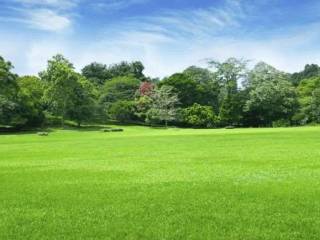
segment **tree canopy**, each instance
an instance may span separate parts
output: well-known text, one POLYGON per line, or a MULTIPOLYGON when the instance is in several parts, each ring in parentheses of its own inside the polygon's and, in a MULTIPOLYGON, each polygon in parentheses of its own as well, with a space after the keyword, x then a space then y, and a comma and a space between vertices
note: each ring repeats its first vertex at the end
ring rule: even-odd
POLYGON ((248 126, 256 127, 260 126, 301 125, 320 122, 320 67, 315 64, 309 64, 300 72, 291 74, 278 70, 274 67, 262 62, 257 63, 253 68, 249 68, 247 60, 232 58, 223 61, 209 60, 207 68, 191 66, 182 71, 160 79, 144 76, 144 65, 140 61, 128 62, 122 62, 110 65, 94 62, 86 66, 78 73, 71 62, 63 56, 59 54, 49 59, 46 69, 40 72, 38 76, 19 76, 13 72, 13 65, 0 56, 0 127, 5 126, 17 128, 42 126, 44 124, 50 124, 51 119, 59 120, 63 126, 66 120, 72 121, 79 126, 85 123, 105 123, 109 121, 151 123, 166 124, 170 123, 179 126, 202 127, 248 126))

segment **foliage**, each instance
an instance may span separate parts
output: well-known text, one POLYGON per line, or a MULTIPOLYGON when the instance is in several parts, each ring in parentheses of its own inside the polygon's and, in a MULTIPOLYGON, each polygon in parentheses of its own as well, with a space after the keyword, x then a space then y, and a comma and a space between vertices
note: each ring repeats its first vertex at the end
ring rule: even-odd
POLYGON ((106 104, 115 102, 121 100, 133 100, 137 91, 138 90, 140 86, 140 81, 135 78, 131 76, 125 76, 123 77, 117 77, 105 83, 104 87, 103 87, 101 96, 100 101, 106 104))
POLYGON ((61 122, 63 128, 64 125, 64 121, 67 117, 68 111, 74 107, 74 89, 78 87, 78 75, 74 72, 74 68, 72 64, 66 59, 61 55, 55 55, 52 59, 48 61, 48 65, 46 70, 40 73, 40 78, 45 82, 46 88, 45 86, 44 98, 48 106, 48 109, 53 113, 61 117, 61 122))
POLYGON ((316 64, 307 64, 304 69, 303 71, 296 73, 292 74, 290 80, 295 86, 298 86, 302 80, 314 77, 320 77, 320 66, 319 66, 316 64))
POLYGON ((187 68, 183 71, 162 79, 147 77, 143 74, 144 68, 142 62, 121 62, 117 64, 110 65, 94 62, 84 67, 79 75, 68 60, 61 55, 57 55, 48 61, 48 67, 39 74, 40 78, 33 76, 26 76, 20 77, 12 72, 13 65, 0 57, 0 125, 15 127, 39 126, 45 121, 51 123, 50 119, 61 119, 61 125, 66 120, 75 121, 79 126, 84 122, 103 123, 111 119, 121 121, 143 121, 163 123, 168 124, 168 122, 181 126, 185 125, 200 126, 211 125, 203 119, 210 118, 211 110, 215 120, 215 126, 223 127, 228 126, 276 126, 283 123, 292 125, 297 124, 320 123, 320 68, 317 64, 306 65, 304 70, 298 73, 290 74, 281 71, 263 62, 258 63, 250 72, 247 67, 248 61, 242 59, 230 58, 221 62, 213 60, 208 60, 209 68, 204 68, 193 66, 187 68), (187 110, 193 117, 182 117, 187 110), (164 99, 160 99, 159 95, 163 94, 164 99), (174 102, 165 102, 169 99, 174 102))
POLYGON ((275 78, 270 81, 262 81, 253 88, 252 89, 249 94, 249 98, 246 103, 245 107, 245 111, 249 112, 254 120, 252 123, 256 126, 264 125, 265 126, 271 125, 273 121, 281 120, 282 119, 286 119, 290 121, 296 110, 297 106, 297 101, 296 92, 292 85, 287 81, 283 79, 279 78, 275 78))
POLYGON ((220 62, 212 60, 208 62, 210 67, 214 69, 217 80, 220 85, 219 104, 220 107, 219 112, 219 116, 220 120, 223 125, 238 125, 241 121, 241 117, 242 107, 240 99, 240 94, 239 90, 238 83, 245 80, 247 76, 247 61, 240 59, 233 58, 229 58, 224 62, 220 62))
POLYGON ((152 93, 154 92, 151 92, 149 97, 148 95, 144 95, 139 97, 135 100, 135 110, 136 108, 135 114, 138 118, 138 119, 142 121, 146 121, 147 119, 148 112, 150 109, 152 104, 152 100, 150 96, 153 94, 152 93))
POLYGON ((143 82, 140 84, 139 91, 139 95, 142 96, 147 96, 151 95, 153 90, 155 86, 153 83, 149 82, 143 82))
POLYGON ((135 115, 135 105, 133 101, 121 100, 111 104, 109 110, 109 114, 113 120, 116 120, 122 123, 130 122, 134 120, 135 120, 136 116, 135 115))
POLYGON ((194 127, 208 127, 208 128, 212 127, 216 125, 216 117, 211 106, 203 106, 199 104, 196 103, 190 107, 183 109, 183 117, 185 122, 190 125, 194 127))
POLYGON ((319 95, 318 95, 320 87, 320 77, 313 77, 311 78, 302 80, 297 88, 298 92, 300 108, 299 111, 298 116, 296 116, 297 120, 298 120, 303 123, 319 122, 319 117, 318 113, 319 103, 318 99, 319 95))
POLYGON ((167 127, 169 121, 173 121, 176 120, 177 112, 177 108, 176 108, 179 102, 179 100, 178 95, 174 92, 173 87, 164 85, 164 86, 155 89, 152 94, 151 97, 151 106, 147 113, 147 121, 149 122, 158 121, 162 122, 161 121, 165 122, 165 126, 167 127))
POLYGON ((86 77, 88 80, 97 85, 100 86, 105 84, 105 82, 115 78, 120 77, 130 76, 142 81, 146 80, 146 78, 143 73, 144 67, 142 63, 138 61, 134 62, 130 63, 126 62, 122 62, 117 64, 115 64, 108 66, 104 64, 94 62, 86 66, 82 69, 82 75, 86 77))
POLYGON ((93 117, 95 113, 97 108, 95 98, 96 98, 94 86, 85 78, 80 75, 81 74, 76 74, 77 76, 77 83, 74 87, 72 97, 72 103, 73 107, 69 108, 67 112, 67 116, 72 120, 76 121, 79 127, 80 127, 81 123, 86 122, 84 121, 89 121, 94 118, 93 117))
POLYGON ((86 66, 82 69, 82 75, 86 78, 91 82, 96 85, 100 86, 104 84, 107 79, 111 79, 112 77, 113 76, 109 73, 106 65, 100 63, 94 62, 86 66))
POLYGON ((18 92, 19 99, 23 104, 20 105, 23 106, 23 111, 21 114, 24 118, 28 119, 25 125, 32 126, 37 126, 41 125, 44 121, 45 117, 44 112, 43 99, 44 85, 42 81, 38 77, 32 76, 26 76, 20 77, 17 81, 19 88, 19 94, 18 92))

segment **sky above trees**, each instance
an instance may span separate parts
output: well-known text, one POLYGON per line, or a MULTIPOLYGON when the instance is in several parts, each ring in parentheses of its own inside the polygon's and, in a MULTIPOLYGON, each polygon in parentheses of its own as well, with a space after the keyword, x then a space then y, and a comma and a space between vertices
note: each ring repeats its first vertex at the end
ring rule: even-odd
POLYGON ((15 63, 15 71, 20 74, 35 74, 41 69, 45 68, 46 60, 57 53, 62 53, 73 62, 78 70, 92 61, 107 63, 138 60, 143 62, 146 68, 146 74, 156 77, 162 77, 184 69, 191 65, 204 65, 207 58, 213 58, 221 61, 231 56, 248 58, 254 62, 262 60, 282 70, 292 72, 301 70, 306 63, 320 63, 320 30, 320 2, 316 0, 303 1, 299 0, 186 0, 25 0, 0 0, 0 54, 9 60, 15 63))

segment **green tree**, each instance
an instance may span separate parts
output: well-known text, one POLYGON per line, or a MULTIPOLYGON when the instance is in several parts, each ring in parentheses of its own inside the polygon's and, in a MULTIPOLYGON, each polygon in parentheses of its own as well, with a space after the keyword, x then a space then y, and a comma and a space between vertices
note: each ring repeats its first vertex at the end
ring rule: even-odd
POLYGON ((18 78, 17 82, 19 87, 19 93, 18 91, 19 101, 21 102, 20 106, 23 110, 21 113, 24 118, 28 119, 25 125, 32 126, 37 126, 42 124, 45 118, 43 102, 44 86, 43 82, 38 77, 34 76, 24 76, 18 78))
POLYGON ((242 112, 241 98, 239 89, 238 84, 246 79, 247 75, 247 61, 240 59, 233 58, 229 58, 224 62, 220 62, 212 60, 208 62, 210 67, 214 68, 214 73, 220 85, 219 104, 220 107, 219 112, 219 116, 222 124, 227 125, 236 125, 241 122, 242 112))
POLYGON ((146 78, 143 73, 144 69, 144 67, 142 63, 138 61, 133 62, 129 63, 124 61, 120 63, 112 65, 108 67, 107 72, 110 74, 111 78, 122 77, 127 76, 131 76, 141 81, 144 81, 146 78))
POLYGON ((311 99, 311 110, 312 118, 313 118, 315 122, 320 123, 320 88, 318 88, 313 91, 311 99))
POLYGON ((112 103, 109 109, 109 114, 113 120, 116 120, 122 123, 130 122, 136 119, 135 110, 135 104, 133 101, 121 100, 113 103, 112 103))
POLYGON ((176 120, 177 114, 177 106, 179 102, 178 96, 174 91, 173 87, 165 85, 163 86, 155 89, 150 97, 151 97, 151 106, 147 114, 147 121, 151 122, 154 121, 160 121, 165 122, 165 126, 167 127, 169 121, 173 121, 176 120))
POLYGON ((106 82, 102 91, 101 100, 104 103, 110 103, 115 102, 121 100, 133 100, 138 89, 139 89, 140 85, 140 81, 135 78, 131 76, 126 76, 122 77, 117 77, 113 79, 110 81, 106 82))
POLYGON ((150 96, 153 92, 151 92, 150 95, 144 95, 140 96, 136 99, 135 100, 135 114, 138 118, 138 119, 142 121, 146 121, 148 112, 150 109, 152 104, 152 100, 150 96))
POLYGON ((245 111, 251 115, 255 119, 251 123, 252 125, 257 126, 261 125, 266 126, 271 126, 273 121, 285 120, 290 121, 296 111, 297 107, 297 99, 296 92, 294 88, 291 83, 281 78, 274 78, 270 77, 270 80, 266 81, 262 81, 251 89, 249 93, 249 98, 246 103, 245 107, 245 111))
POLYGON ((93 117, 95 113, 97 108, 96 103, 96 96, 97 96, 95 88, 91 82, 90 82, 84 77, 79 74, 75 74, 77 78, 77 82, 74 87, 71 101, 73 106, 68 108, 67 113, 66 115, 72 120, 76 121, 78 125, 79 128, 84 121, 90 121, 93 117))
POLYGON ((203 88, 195 81, 189 77, 185 74, 181 73, 177 73, 161 81, 159 84, 160 87, 165 86, 171 86, 174 92, 177 93, 179 99, 182 107, 186 107, 190 106, 194 103, 198 103, 202 92, 203 92, 203 88))
POLYGON ((19 92, 19 87, 17 81, 17 75, 11 72, 13 65, 9 62, 5 61, 0 55, 0 125, 3 125, 15 127, 26 125, 27 119, 23 117, 21 113, 22 113, 23 109, 20 104, 18 92, 19 92))
POLYGON ((295 73, 291 75, 290 80, 293 84, 294 86, 298 86, 302 80, 314 77, 319 77, 320 75, 320 66, 319 66, 316 64, 307 64, 304 69, 303 71, 295 73))
POLYGON ((40 73, 40 77, 45 83, 45 87, 44 98, 52 113, 56 115, 61 117, 61 124, 63 128, 65 120, 68 115, 68 111, 74 107, 75 91, 76 88, 79 87, 79 75, 75 72, 72 64, 66 59, 61 55, 57 55, 48 61, 48 65, 46 70, 40 73))
POLYGON ((203 106, 199 104, 195 103, 190 107, 183 109, 183 118, 186 123, 194 127, 212 127, 216 125, 217 120, 212 107, 210 106, 203 106))
POLYGON ((317 105, 318 89, 320 89, 320 77, 313 77, 311 78, 305 79, 301 81, 297 89, 300 108, 298 113, 295 117, 298 122, 302 124, 314 122, 318 122, 317 111, 317 105))
POLYGON ((97 86, 103 86, 106 81, 107 80, 112 78, 112 77, 111 73, 109 73, 106 65, 104 64, 94 62, 86 66, 82 69, 82 75, 89 80, 89 81, 97 86))
POLYGON ((197 88, 199 93, 198 94, 198 98, 197 103, 204 105, 212 106, 214 109, 218 109, 219 105, 219 100, 220 88, 219 83, 217 79, 215 74, 207 69, 193 66, 192 66, 183 71, 183 75, 184 74, 198 84, 197 88))

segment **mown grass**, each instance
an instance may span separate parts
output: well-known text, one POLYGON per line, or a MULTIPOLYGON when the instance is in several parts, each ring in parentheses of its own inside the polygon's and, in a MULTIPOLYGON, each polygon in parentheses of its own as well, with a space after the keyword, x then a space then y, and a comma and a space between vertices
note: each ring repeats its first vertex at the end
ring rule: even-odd
POLYGON ((124 127, 125 131, 121 133, 104 133, 97 131, 55 130, 47 137, 40 137, 35 134, 7 135, 0 135, 0 239, 149 239, 289 239, 319 239, 320 233, 320 127, 277 129, 192 130, 180 129, 152 129, 144 127, 124 127))

